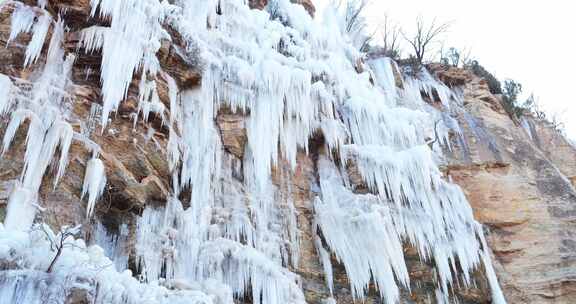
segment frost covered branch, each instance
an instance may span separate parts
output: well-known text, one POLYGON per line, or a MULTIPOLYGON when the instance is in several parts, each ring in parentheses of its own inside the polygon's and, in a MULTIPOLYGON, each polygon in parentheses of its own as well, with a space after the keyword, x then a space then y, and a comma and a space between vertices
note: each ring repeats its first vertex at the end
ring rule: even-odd
POLYGON ((80 231, 81 225, 73 227, 63 226, 60 231, 56 237, 53 233, 44 223, 36 225, 32 229, 32 231, 39 230, 43 232, 47 239, 50 243, 51 250, 56 252, 49 265, 49 266, 45 272, 50 273, 53 271, 54 267, 62 253, 65 248, 68 247, 75 246, 74 244, 66 242, 69 237, 73 237, 77 235, 80 231))

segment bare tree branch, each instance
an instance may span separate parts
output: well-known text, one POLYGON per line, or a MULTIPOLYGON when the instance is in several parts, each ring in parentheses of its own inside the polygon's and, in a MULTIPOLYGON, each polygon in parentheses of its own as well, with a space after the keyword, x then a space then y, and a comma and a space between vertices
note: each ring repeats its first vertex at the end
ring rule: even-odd
POLYGON ((56 240, 53 235, 46 230, 46 225, 42 224, 37 226, 36 230, 37 229, 41 230, 46 236, 50 243, 51 250, 56 251, 56 254, 52 260, 46 272, 51 273, 58 259, 61 255, 65 247, 66 248, 73 247, 77 247, 76 245, 68 243, 64 243, 69 236, 75 236, 79 231, 80 226, 72 227, 62 227, 62 228, 56 240))
POLYGON ((412 47, 416 58, 419 63, 422 63, 426 54, 427 49, 429 48, 431 43, 435 41, 439 36, 447 31, 451 23, 444 23, 438 24, 435 18, 430 24, 431 25, 426 25, 422 18, 423 17, 418 17, 416 25, 416 30, 415 34, 411 37, 402 31, 401 33, 404 38, 412 47))
POLYGON ((400 35, 400 29, 398 25, 392 23, 387 15, 385 15, 384 20, 382 26, 383 27, 382 34, 384 52, 387 56, 392 57, 396 57, 400 55, 400 50, 399 50, 397 42, 400 35))

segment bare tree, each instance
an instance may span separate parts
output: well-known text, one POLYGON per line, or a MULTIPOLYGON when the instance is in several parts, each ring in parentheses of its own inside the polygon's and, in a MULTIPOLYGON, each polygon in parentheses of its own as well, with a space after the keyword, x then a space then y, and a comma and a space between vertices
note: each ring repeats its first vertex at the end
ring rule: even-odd
POLYGON ((552 115, 552 119, 548 122, 550 123, 552 128, 561 134, 563 134, 565 129, 565 125, 562 121, 560 112, 557 112, 552 115))
POLYGON ((382 32, 383 48, 385 53, 387 57, 395 58, 400 56, 400 51, 398 41, 401 32, 400 28, 397 24, 393 24, 389 19, 388 15, 385 15, 382 25, 382 32))
POLYGON ((423 20, 422 17, 418 17, 417 22, 416 30, 415 34, 411 38, 402 31, 402 35, 407 42, 411 45, 414 51, 416 59, 420 63, 422 63, 427 50, 430 46, 439 36, 447 31, 451 23, 444 23, 438 24, 435 18, 428 26, 423 20))
MULTIPOLYGON (((345 2, 344 19, 344 28, 347 34, 351 39, 355 47, 362 51, 366 51, 368 48, 370 43, 374 38, 376 31, 368 34, 366 32, 368 28, 368 23, 363 14, 370 3, 369 0, 350 0, 345 2)), ((342 1, 338 4, 342 6, 342 1)))
POLYGON ((56 251, 56 254, 52 260, 46 272, 51 273, 58 259, 61 255, 64 249, 70 247, 75 247, 74 243, 67 243, 65 242, 68 237, 77 235, 80 231, 81 225, 75 227, 63 226, 59 234, 55 235, 45 224, 39 224, 33 229, 38 229, 42 231, 50 242, 50 246, 52 251, 56 251))
POLYGON ((354 0, 352 1, 346 1, 346 9, 345 13, 346 23, 346 32, 351 33, 357 31, 358 29, 366 27, 366 23, 362 14, 365 9, 369 3, 368 0, 354 0))

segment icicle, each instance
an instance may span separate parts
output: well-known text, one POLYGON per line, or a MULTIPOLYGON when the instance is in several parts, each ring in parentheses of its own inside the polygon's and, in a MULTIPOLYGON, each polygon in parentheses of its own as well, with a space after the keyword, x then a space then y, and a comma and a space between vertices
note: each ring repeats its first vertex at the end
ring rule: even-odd
MULTIPOLYGON (((170 231, 174 231, 172 227, 168 225, 165 220, 167 213, 161 209, 146 208, 137 223, 136 239, 136 255, 138 259, 138 266, 142 273, 144 281, 153 281, 161 279, 162 267, 171 263, 170 258, 174 253, 174 235, 171 236, 170 231)), ((166 279, 172 279, 174 275, 168 275, 166 279)))
POLYGON ((107 27, 96 26, 92 26, 81 30, 81 37, 79 41, 79 47, 84 48, 85 52, 92 53, 99 50, 103 48, 105 36, 110 29, 107 27))
POLYGON ((341 185, 336 169, 326 158, 319 160, 320 181, 322 190, 322 201, 317 200, 314 207, 317 215, 316 220, 328 244, 337 257, 344 265, 349 278, 354 298, 363 299, 372 276, 386 303, 396 303, 399 296, 399 289, 395 282, 395 276, 405 287, 409 287, 409 279, 404 260, 400 236, 393 224, 392 216, 387 208, 378 205, 378 199, 372 195, 356 196, 341 185), (362 235, 371 235, 371 238, 358 237, 362 235))
POLYGON ((5 114, 10 108, 13 101, 12 100, 12 95, 14 90, 12 82, 8 76, 1 74, 0 75, 0 116, 5 114))
POLYGON ((88 162, 87 166, 82 189, 81 199, 83 199, 86 194, 88 194, 87 216, 88 219, 92 215, 96 202, 102 194, 105 188, 106 184, 106 178, 104 165, 101 159, 93 158, 88 162))
POLYGON ((144 78, 148 75, 155 76, 159 70, 159 62, 155 55, 161 45, 160 40, 169 37, 161 23, 175 8, 168 4, 161 4, 155 1, 141 1, 129 0, 123 1, 91 0, 92 11, 90 15, 94 16, 99 8, 101 17, 108 17, 112 19, 110 28, 95 27, 83 30, 80 44, 88 53, 102 48, 101 79, 102 83, 103 109, 101 121, 103 128, 107 123, 110 112, 115 111, 126 96, 128 88, 132 80, 134 73, 141 69, 144 78))
POLYGON ((491 292, 492 298, 493 303, 498 304, 507 304, 505 299, 501 288, 498 282, 492 263, 489 250, 481 225, 477 223, 477 232, 481 241, 482 249, 481 255, 486 269, 486 273, 488 280, 491 292))
POLYGON ((26 50, 26 54, 24 64, 25 67, 29 65, 34 63, 39 57, 47 34, 52 21, 51 15, 45 14, 39 16, 32 30, 33 32, 32 38, 26 50))
POLYGON ((61 153, 59 161, 58 169, 54 183, 54 188, 55 188, 59 180, 64 176, 65 170, 68 164, 68 155, 70 147, 73 137, 73 129, 68 123, 56 122, 54 128, 57 128, 56 132, 60 135, 60 153, 61 153))
POLYGON ((14 40, 20 33, 27 33, 31 31, 36 17, 35 13, 32 8, 26 5, 18 5, 15 9, 11 16, 11 30, 10 35, 7 41, 7 44, 14 40))

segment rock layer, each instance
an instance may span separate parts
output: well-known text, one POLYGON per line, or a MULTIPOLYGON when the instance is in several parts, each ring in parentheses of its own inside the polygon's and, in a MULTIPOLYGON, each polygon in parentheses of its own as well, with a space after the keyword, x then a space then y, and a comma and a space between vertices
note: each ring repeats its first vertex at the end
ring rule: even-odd
POLYGON ((463 147, 455 141, 455 149, 445 168, 447 175, 463 188, 473 209, 477 220, 489 227, 488 241, 495 255, 497 273, 509 303, 572 303, 576 301, 576 286, 574 282, 576 271, 576 258, 574 247, 576 240, 576 193, 573 186, 576 149, 550 124, 527 115, 520 122, 511 120, 501 107, 498 98, 490 93, 485 81, 462 69, 449 68, 437 70, 439 77, 448 83, 461 83, 464 91, 463 107, 451 112, 460 123, 467 146, 463 147))

